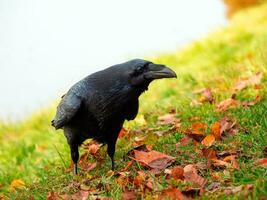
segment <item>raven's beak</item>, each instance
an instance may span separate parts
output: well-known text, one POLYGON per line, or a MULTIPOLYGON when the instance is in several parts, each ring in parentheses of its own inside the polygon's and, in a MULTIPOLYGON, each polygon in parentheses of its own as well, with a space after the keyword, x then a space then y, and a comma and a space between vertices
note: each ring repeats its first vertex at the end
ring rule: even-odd
POLYGON ((151 63, 148 67, 149 68, 147 72, 144 73, 144 77, 147 79, 154 80, 154 79, 171 78, 177 78, 177 76, 175 72, 169 68, 163 65, 160 65, 151 63))

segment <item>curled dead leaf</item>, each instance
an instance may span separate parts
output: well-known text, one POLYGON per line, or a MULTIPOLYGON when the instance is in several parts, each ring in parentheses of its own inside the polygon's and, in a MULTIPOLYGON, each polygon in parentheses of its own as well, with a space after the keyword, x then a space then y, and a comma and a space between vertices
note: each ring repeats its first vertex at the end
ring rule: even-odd
POLYGON ((261 72, 257 72, 256 74, 250 77, 244 78, 239 79, 236 83, 234 87, 235 92, 236 91, 239 91, 243 89, 244 89, 250 85, 259 85, 263 76, 263 73, 261 72))
POLYGON ((222 135, 221 128, 221 123, 219 122, 214 122, 216 123, 212 124, 211 130, 211 134, 214 135, 215 139, 217 140, 221 140, 221 133, 222 135))
POLYGON ((205 138, 205 136, 203 132, 205 132, 207 127, 207 124, 200 122, 196 122, 191 125, 191 128, 187 129, 185 132, 185 134, 189 137, 193 138, 195 141, 200 142, 205 138))
POLYGON ((205 186, 206 182, 206 180, 202 177, 199 175, 198 175, 196 167, 194 165, 190 164, 191 165, 186 165, 184 168, 184 176, 186 181, 191 182, 195 185, 200 187, 203 188, 205 186))
POLYGON ((228 110, 231 107, 236 107, 239 103, 240 102, 233 97, 232 97, 230 98, 229 98, 220 102, 221 103, 217 104, 216 108, 216 112, 220 112, 228 110))
POLYGON ((161 170, 164 169, 172 164, 175 160, 175 158, 171 156, 164 154, 160 152, 154 151, 154 150, 147 152, 142 151, 134 150, 134 158, 131 158, 141 163, 142 165, 147 166, 153 169, 157 169, 161 170))
POLYGON ((258 95, 255 99, 255 100, 247 102, 242 102, 242 105, 246 107, 252 106, 258 103, 262 100, 262 97, 258 95))

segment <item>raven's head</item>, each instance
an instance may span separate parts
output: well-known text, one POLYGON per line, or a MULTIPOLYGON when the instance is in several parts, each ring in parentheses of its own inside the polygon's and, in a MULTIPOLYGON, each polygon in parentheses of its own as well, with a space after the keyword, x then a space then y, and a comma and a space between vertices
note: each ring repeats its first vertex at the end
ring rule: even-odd
POLYGON ((128 71, 130 83, 134 86, 143 86, 141 85, 147 86, 152 81, 156 79, 169 78, 176 78, 177 76, 175 72, 169 68, 164 65, 160 64, 155 64, 149 61, 139 59, 135 59, 128 62, 128 66, 130 67, 130 70, 128 71))

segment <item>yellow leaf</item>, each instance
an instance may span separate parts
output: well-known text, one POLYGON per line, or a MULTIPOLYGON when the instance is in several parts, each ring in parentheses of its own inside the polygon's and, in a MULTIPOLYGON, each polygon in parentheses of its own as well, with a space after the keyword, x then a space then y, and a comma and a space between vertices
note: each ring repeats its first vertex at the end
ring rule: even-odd
POLYGON ((143 115, 139 115, 135 118, 135 122, 142 126, 147 124, 147 123, 143 115))
POLYGON ((24 188, 25 188, 25 184, 24 181, 20 180, 22 179, 16 179, 18 180, 13 180, 11 183, 11 188, 16 189, 17 188, 21 188, 19 189, 24 188))

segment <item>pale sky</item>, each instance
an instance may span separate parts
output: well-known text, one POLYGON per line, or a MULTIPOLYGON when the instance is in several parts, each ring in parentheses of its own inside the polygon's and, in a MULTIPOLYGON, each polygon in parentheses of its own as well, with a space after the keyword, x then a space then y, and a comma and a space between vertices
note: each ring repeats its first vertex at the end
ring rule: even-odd
POLYGON ((0 102, 0 118, 18 119, 35 110, 48 105, 56 98, 62 94, 74 83, 93 72, 126 60, 137 57, 141 58, 159 54, 160 52, 171 51, 205 35, 209 32, 226 24, 224 7, 221 0, 111 0, 79 0, 75 1, 67 0, 0 0, 0 89, 1 93, 0 102))

